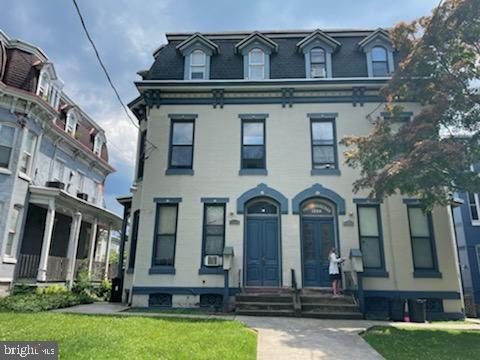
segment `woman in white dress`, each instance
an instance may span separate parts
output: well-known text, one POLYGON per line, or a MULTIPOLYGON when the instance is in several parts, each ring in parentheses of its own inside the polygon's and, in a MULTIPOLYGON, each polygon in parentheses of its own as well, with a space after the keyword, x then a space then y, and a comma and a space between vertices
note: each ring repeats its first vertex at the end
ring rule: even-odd
POLYGON ((341 258, 337 256, 335 247, 332 247, 329 253, 329 273, 330 281, 332 282, 332 286, 333 296, 340 296, 340 288, 341 276, 340 272, 339 265, 345 261, 345 258, 341 258))

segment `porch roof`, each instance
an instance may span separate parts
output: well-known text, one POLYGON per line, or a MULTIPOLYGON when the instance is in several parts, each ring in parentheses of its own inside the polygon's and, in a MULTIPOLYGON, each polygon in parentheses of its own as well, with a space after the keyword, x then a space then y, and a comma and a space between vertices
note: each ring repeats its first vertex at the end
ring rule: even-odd
POLYGON ((61 189, 38 186, 33 186, 29 186, 30 196, 29 203, 45 207, 53 207, 57 211, 71 215, 78 212, 82 213, 83 220, 88 222, 97 219, 98 224, 103 225, 111 225, 113 229, 117 230, 121 228, 122 218, 116 214, 106 209, 74 196, 61 189))

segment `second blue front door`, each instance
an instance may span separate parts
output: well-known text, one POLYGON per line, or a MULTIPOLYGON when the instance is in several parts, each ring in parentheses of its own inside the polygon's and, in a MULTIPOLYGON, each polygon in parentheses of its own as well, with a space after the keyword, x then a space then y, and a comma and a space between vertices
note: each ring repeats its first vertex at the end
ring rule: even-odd
POLYGON ((246 227, 246 286, 261 286, 276 287, 280 285, 279 276, 279 247, 278 224, 278 218, 263 217, 248 217, 246 227))

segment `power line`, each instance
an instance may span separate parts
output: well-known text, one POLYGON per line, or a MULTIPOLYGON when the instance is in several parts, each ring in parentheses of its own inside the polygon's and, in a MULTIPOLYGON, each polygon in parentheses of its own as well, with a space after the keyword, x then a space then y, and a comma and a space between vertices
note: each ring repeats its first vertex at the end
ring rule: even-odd
MULTIPOLYGON (((140 128, 135 121, 130 115, 127 107, 121 98, 119 93, 110 76, 108 71, 101 58, 98 50, 87 28, 82 14, 77 3, 77 0, 72 0, 75 8, 80 20, 83 29, 85 33, 87 38, 91 45, 94 51, 96 57, 105 75, 110 86, 114 92, 125 113, 127 117, 134 126, 140 131, 140 128)), ((149 144, 156 149, 157 146, 146 139, 149 144)))

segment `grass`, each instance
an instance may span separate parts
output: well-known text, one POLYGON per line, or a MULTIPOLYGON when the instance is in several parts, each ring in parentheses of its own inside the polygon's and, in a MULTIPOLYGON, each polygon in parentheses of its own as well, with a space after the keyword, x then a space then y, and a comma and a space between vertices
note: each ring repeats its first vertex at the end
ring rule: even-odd
POLYGON ((363 335, 364 339, 387 360, 391 359, 396 360, 409 359, 407 360, 422 359, 450 360, 457 359, 478 359, 480 355, 480 331, 427 329, 402 328, 386 327, 373 327, 363 335))
POLYGON ((64 359, 246 359, 256 359, 256 334, 241 323, 234 321, 150 318, 143 317, 79 315, 42 312, 44 313, 26 314, 0 313, 0 340, 47 340, 59 342, 59 358, 64 359))

